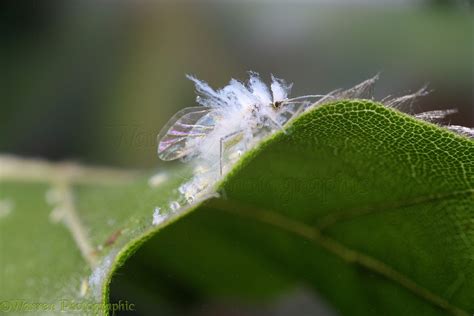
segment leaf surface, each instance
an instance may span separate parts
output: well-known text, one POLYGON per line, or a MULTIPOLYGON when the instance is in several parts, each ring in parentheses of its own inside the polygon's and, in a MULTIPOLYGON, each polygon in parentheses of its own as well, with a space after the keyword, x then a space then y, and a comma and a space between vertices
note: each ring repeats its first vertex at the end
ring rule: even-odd
POLYGON ((11 204, 9 214, 0 219, 0 264, 2 268, 0 300, 18 299, 56 301, 60 298, 105 303, 107 299, 110 279, 116 268, 138 249, 117 276, 113 284, 119 296, 121 286, 142 287, 136 299, 146 303, 146 298, 160 296, 166 301, 179 300, 187 292, 186 299, 227 298, 260 299, 298 286, 320 293, 342 314, 360 315, 443 314, 469 315, 474 308, 474 141, 368 101, 352 100, 325 105, 304 114, 287 127, 287 133, 277 133, 243 158, 218 186, 222 198, 198 202, 157 226, 152 226, 153 208, 167 206, 173 198, 175 189, 189 174, 185 169, 166 172, 166 182, 156 188, 149 187, 146 179, 109 184, 73 183, 71 187, 74 209, 94 252, 91 267, 87 266, 84 254, 67 225, 58 225, 51 222, 51 206, 45 202, 45 193, 52 183, 27 183, 10 180, 2 182, 0 199, 11 204))

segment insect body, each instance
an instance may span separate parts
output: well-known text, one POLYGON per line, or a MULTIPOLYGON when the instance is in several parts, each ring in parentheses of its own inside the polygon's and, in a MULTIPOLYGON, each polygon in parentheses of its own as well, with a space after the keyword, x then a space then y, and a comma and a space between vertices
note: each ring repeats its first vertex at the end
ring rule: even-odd
POLYGON ((163 160, 171 160, 180 159, 188 161, 196 157, 210 168, 219 165, 220 175, 223 171, 226 152, 231 156, 241 153, 249 148, 251 143, 257 138, 267 133, 283 128, 284 123, 293 116, 297 109, 297 105, 302 103, 299 99, 321 96, 308 96, 290 99, 287 97, 292 85, 272 76, 272 81, 270 89, 260 79, 258 74, 251 72, 249 80, 246 85, 236 80, 232 79, 228 85, 219 90, 213 90, 208 84, 193 77, 188 76, 195 84, 198 95, 196 99, 200 106, 185 108, 174 115, 158 135, 158 155, 163 160))

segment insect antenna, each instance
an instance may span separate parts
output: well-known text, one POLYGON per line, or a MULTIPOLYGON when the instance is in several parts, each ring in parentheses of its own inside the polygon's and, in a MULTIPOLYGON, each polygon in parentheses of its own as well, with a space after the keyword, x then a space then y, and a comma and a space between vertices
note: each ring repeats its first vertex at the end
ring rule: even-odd
POLYGON ((307 95, 303 96, 300 96, 284 100, 283 102, 291 102, 295 100, 306 98, 319 98, 327 96, 325 95, 307 95))

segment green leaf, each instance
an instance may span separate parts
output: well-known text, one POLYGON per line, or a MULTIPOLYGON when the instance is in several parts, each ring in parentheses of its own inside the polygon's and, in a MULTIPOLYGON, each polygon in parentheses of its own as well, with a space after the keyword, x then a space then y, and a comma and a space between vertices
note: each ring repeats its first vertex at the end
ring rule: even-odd
POLYGON ((113 284, 143 287, 138 299, 144 299, 149 291, 169 302, 184 292, 189 293, 186 299, 221 298, 260 299, 301 286, 321 293, 341 314, 362 315, 440 315, 447 314, 466 315, 474 312, 474 142, 431 124, 425 123, 371 102, 358 100, 328 104, 304 114, 287 127, 287 133, 278 133, 245 156, 219 186, 224 193, 221 199, 195 203, 159 226, 151 226, 153 208, 169 204, 187 169, 167 172, 168 181, 156 188, 150 187, 145 179, 133 181, 114 181, 116 175, 106 174, 113 183, 96 184, 92 178, 76 172, 64 177, 50 177, 49 183, 25 184, 10 179, 2 184, 0 195, 7 215, 0 219, 0 256, 1 275, 0 300, 24 299, 28 301, 56 302, 60 299, 106 303, 111 275, 134 251, 143 246, 126 264, 113 284), (51 184, 64 193, 58 204, 69 207, 73 225, 62 217, 67 226, 51 223, 51 206, 45 202, 45 192, 51 184), (82 227, 83 243, 70 228, 82 227), (86 250, 99 247, 103 247, 92 253, 86 250))

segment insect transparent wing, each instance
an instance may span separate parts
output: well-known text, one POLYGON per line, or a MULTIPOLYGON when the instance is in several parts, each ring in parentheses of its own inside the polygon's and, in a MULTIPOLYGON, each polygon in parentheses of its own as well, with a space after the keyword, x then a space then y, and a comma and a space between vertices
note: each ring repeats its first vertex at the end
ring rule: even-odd
POLYGON ((214 129, 215 121, 213 120, 202 120, 207 115, 212 113, 213 109, 206 107, 198 106, 200 107, 189 107, 182 110, 175 114, 163 128, 157 136, 158 142, 158 155, 160 159, 168 161, 178 159, 191 154, 194 152, 199 142, 197 140, 203 139, 206 136, 214 129))

